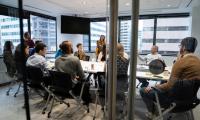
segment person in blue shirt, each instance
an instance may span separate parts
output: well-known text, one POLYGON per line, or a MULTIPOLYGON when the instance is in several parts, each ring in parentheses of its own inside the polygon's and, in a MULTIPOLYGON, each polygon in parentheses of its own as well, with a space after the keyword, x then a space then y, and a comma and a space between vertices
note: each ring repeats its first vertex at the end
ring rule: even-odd
POLYGON ((68 40, 64 41, 59 45, 59 50, 56 51, 55 58, 56 59, 61 56, 63 55, 63 53, 61 49, 62 44, 65 44, 63 43, 68 42, 68 40))

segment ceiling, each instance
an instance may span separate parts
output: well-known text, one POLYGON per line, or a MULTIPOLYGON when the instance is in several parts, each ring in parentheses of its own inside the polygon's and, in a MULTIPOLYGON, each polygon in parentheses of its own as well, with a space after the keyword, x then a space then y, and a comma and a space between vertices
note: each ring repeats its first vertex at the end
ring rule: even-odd
MULTIPOLYGON (((109 14, 108 13, 109 5, 107 4, 109 0, 23 0, 24 4, 23 2, 24 9, 41 13, 53 16, 66 15, 78 16, 94 18, 97 17, 104 17, 109 14)), ((191 8, 192 0, 140 0, 140 14, 154 14, 173 13, 177 13, 190 12, 191 8)), ((133 0, 119 0, 119 15, 122 16, 130 15, 131 13, 131 1, 133 0)), ((18 6, 17 1, 19 0, 0 0, 0 4, 3 4, 9 6, 16 7, 18 6)))

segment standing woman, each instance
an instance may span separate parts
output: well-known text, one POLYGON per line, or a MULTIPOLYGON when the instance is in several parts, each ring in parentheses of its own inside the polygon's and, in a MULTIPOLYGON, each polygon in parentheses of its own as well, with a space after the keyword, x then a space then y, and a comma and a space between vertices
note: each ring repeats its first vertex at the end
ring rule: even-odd
POLYGON ((99 40, 97 41, 96 54, 97 59, 100 53, 103 49, 103 47, 106 43, 105 36, 103 35, 101 35, 99 40))
POLYGON ((10 41, 6 41, 4 45, 3 56, 3 60, 6 66, 8 75, 11 77, 13 77, 16 71, 15 63, 14 59, 14 55, 13 55, 12 51, 14 48, 13 43, 10 41))

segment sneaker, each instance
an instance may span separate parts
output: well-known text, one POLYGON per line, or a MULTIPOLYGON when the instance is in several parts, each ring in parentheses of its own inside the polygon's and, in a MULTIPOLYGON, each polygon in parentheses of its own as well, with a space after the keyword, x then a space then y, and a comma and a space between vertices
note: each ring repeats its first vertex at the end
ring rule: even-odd
POLYGON ((144 115, 149 119, 152 120, 156 115, 150 112, 148 112, 144 115))

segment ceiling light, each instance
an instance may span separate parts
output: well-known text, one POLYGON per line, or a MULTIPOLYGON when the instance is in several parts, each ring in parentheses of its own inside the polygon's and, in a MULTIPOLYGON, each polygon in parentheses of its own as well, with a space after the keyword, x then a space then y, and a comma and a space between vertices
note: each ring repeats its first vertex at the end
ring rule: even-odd
POLYGON ((130 6, 130 3, 128 2, 124 5, 129 6, 130 6))
POLYGON ((88 14, 88 12, 83 12, 86 14, 88 14))
POLYGON ((83 1, 83 5, 86 5, 86 1, 83 1))
POLYGON ((168 3, 167 7, 171 7, 170 3, 169 5, 168 3))

